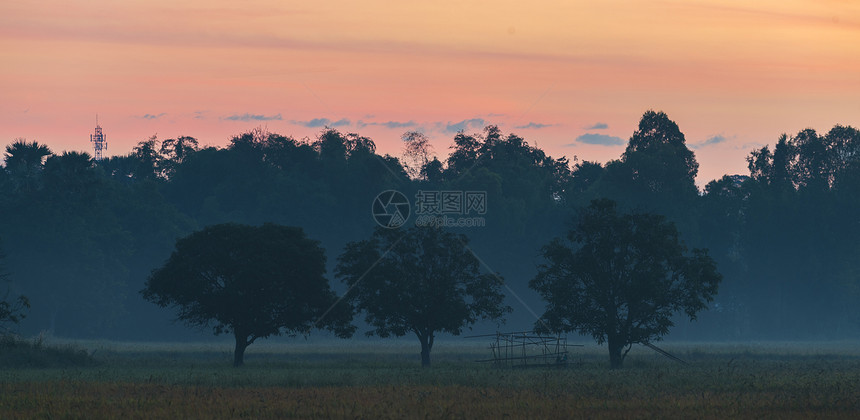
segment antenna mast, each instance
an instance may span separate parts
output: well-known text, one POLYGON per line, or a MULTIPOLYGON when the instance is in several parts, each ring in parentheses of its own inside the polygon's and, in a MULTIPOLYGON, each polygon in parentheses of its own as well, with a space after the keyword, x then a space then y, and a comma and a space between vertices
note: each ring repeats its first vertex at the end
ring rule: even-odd
POLYGON ((98 115, 96 115, 96 125, 94 133, 90 135, 90 140, 93 144, 94 150, 94 160, 99 161, 103 159, 102 151, 107 149, 106 137, 103 133, 102 129, 98 123, 98 115))

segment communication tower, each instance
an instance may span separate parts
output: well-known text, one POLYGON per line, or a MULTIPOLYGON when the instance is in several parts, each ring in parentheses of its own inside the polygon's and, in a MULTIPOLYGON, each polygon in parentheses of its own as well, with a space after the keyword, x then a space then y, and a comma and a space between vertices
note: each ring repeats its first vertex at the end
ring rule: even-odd
POLYGON ((107 149, 106 137, 103 133, 102 129, 98 123, 98 116, 96 116, 96 125, 94 133, 90 135, 90 140, 93 144, 94 150, 94 159, 98 161, 103 159, 102 151, 107 149))

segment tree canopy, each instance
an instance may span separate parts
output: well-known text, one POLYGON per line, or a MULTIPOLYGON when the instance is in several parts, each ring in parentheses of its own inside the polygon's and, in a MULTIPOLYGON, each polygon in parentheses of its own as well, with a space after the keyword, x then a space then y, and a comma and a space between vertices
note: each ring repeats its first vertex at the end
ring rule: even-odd
POLYGON ((349 337, 355 328, 350 325, 352 314, 348 307, 334 305, 337 300, 325 277, 325 254, 318 242, 307 238, 301 228, 265 224, 257 227, 237 224, 221 224, 208 227, 177 241, 175 250, 165 264, 153 272, 141 293, 145 299, 162 307, 176 307, 178 319, 192 326, 205 327, 212 326, 215 334, 232 333, 235 339, 234 366, 243 365, 245 349, 256 340, 274 335, 307 333, 314 328, 326 328, 343 337, 349 337))
POLYGON ((457 335, 481 319, 499 319, 511 309, 502 303, 501 278, 497 273, 481 273, 480 263, 468 247, 468 238, 463 235, 453 234, 436 227, 413 227, 404 230, 377 229, 371 239, 349 243, 338 261, 336 274, 350 286, 349 297, 359 311, 366 314, 365 320, 373 329, 366 334, 383 337, 413 334, 420 340, 422 367, 430 366, 430 355, 436 334, 441 332, 457 335))
POLYGON ((715 297, 721 278, 714 262, 705 251, 697 249, 688 257, 674 226, 662 216, 642 213, 619 214, 614 202, 605 199, 593 201, 589 207, 583 210, 575 227, 567 235, 568 242, 579 245, 575 248, 556 238, 542 249, 546 261, 530 284, 547 302, 547 308, 536 328, 564 332, 573 331, 590 335, 600 344, 607 342, 612 368, 619 368, 633 343, 647 343, 661 339, 674 324, 672 318, 676 312, 682 312, 692 320, 715 297))

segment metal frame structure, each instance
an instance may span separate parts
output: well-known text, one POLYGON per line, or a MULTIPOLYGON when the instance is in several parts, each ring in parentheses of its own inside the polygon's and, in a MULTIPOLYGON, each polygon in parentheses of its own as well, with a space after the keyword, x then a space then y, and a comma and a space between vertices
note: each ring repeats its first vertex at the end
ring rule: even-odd
POLYGON ((494 337, 496 339, 489 345, 493 355, 491 359, 480 360, 477 362, 491 362, 498 367, 541 367, 556 366, 560 367, 567 366, 569 359, 568 347, 582 347, 582 345, 568 344, 566 336, 556 335, 546 335, 532 331, 524 331, 520 332, 509 332, 466 337, 467 338, 494 337))
POLYGON ((90 135, 90 140, 93 144, 94 150, 94 160, 99 161, 103 159, 103 150, 107 149, 107 144, 106 137, 103 133, 102 129, 98 123, 98 116, 96 116, 96 125, 94 133, 90 135))

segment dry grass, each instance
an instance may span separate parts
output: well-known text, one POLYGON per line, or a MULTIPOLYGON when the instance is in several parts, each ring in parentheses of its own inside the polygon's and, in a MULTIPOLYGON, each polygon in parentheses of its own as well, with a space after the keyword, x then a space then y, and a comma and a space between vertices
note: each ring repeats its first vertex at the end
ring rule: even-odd
POLYGON ((726 418, 850 418, 860 413, 860 352, 855 342, 808 346, 797 343, 762 344, 668 344, 663 347, 691 362, 684 366, 654 355, 650 350, 633 350, 625 370, 608 371, 604 354, 595 346, 583 349, 575 359, 581 363, 566 369, 499 369, 467 361, 484 351, 472 346, 450 348, 436 355, 436 365, 430 370, 418 368, 413 346, 385 347, 374 353, 372 344, 334 348, 318 345, 296 350, 259 349, 240 370, 228 367, 229 355, 216 349, 161 345, 146 349, 134 346, 101 344, 101 364, 70 369, 13 369, 0 371, 0 418, 490 418, 584 418, 726 418))

